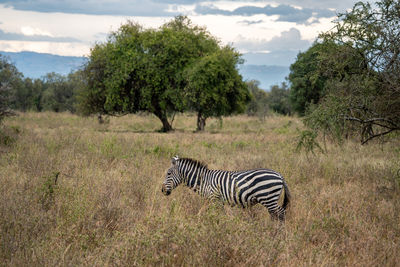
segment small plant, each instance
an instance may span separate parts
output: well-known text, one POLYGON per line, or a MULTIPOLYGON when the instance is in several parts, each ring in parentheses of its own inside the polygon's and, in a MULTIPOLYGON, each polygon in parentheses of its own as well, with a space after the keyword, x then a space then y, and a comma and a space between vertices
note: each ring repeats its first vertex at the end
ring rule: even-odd
POLYGON ((100 113, 97 115, 98 123, 101 124, 109 124, 110 122, 110 117, 106 115, 105 117, 104 115, 100 113))
POLYGON ((233 147, 236 149, 243 149, 251 144, 247 143, 249 142, 239 141, 234 141, 236 142, 232 142, 231 146, 232 144, 232 148, 233 147))
POLYGON ((177 144, 176 143, 175 147, 171 146, 164 146, 156 145, 152 148, 148 149, 145 150, 147 154, 153 154, 159 157, 162 156, 166 156, 171 157, 177 154, 179 154, 179 145, 177 144))
POLYGON ((315 153, 315 149, 317 149, 321 151, 321 152, 325 152, 324 151, 316 140, 318 135, 315 131, 307 130, 303 130, 302 132, 301 130, 299 137, 298 136, 298 141, 296 149, 297 152, 299 152, 303 149, 305 150, 307 154, 311 151, 314 155, 315 153))
POLYGON ((394 178, 395 188, 396 186, 398 190, 400 187, 400 168, 399 168, 396 173, 394 178))
POLYGON ((15 139, 12 137, 8 135, 0 130, 0 143, 1 145, 10 146, 13 142, 14 144, 15 139))
POLYGON ((57 185, 58 178, 60 174, 61 173, 57 171, 52 174, 52 175, 45 177, 43 177, 44 181, 40 188, 38 188, 39 198, 39 202, 41 203, 44 210, 49 210, 52 205, 54 204, 55 196, 55 192, 57 185))
POLYGON ((8 127, 0 126, 0 145, 9 146, 10 146, 17 140, 17 136, 21 131, 19 127, 15 126, 8 127))
POLYGON ((116 158, 120 157, 122 152, 122 148, 120 144, 120 142, 118 142, 117 136, 109 136, 111 137, 106 137, 100 145, 100 151, 102 155, 112 158, 116 158))

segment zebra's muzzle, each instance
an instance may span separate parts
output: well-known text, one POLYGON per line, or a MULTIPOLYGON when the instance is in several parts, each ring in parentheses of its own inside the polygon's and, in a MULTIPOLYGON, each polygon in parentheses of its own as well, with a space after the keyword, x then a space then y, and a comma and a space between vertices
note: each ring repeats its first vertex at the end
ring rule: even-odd
POLYGON ((170 195, 171 191, 168 191, 166 188, 165 183, 164 185, 163 183, 162 188, 161 190, 163 194, 167 196, 170 195))

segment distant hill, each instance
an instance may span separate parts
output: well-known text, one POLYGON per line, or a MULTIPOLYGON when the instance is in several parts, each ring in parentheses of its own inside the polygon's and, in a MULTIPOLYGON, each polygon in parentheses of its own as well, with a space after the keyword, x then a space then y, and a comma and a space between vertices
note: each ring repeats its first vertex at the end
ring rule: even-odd
POLYGON ((86 58, 84 57, 61 56, 49 54, 32 52, 3 52, 0 51, 0 55, 1 54, 9 58, 13 64, 14 63, 18 70, 23 73, 25 77, 34 78, 40 78, 48 73, 53 72, 65 75, 78 68, 85 62, 86 58))
MULTIPOLYGON (((25 77, 36 78, 40 78, 49 72, 53 72, 66 75, 80 67, 85 62, 86 58, 84 57, 61 56, 49 54, 32 52, 0 52, 0 54, 9 57, 11 61, 15 64, 19 71, 23 73, 25 77)), ((245 80, 256 80, 260 81, 260 86, 262 89, 269 90, 270 86, 283 82, 289 73, 289 67, 282 66, 260 65, 251 65, 245 64, 240 67, 240 72, 245 80)))

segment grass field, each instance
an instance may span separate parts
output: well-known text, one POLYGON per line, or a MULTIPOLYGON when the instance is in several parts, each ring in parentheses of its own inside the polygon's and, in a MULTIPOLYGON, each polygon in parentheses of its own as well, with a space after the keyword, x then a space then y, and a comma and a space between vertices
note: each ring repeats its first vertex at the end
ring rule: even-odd
POLYGON ((160 265, 189 266, 400 266, 400 138, 381 144, 377 142, 362 146, 355 141, 346 141, 341 147, 327 142, 327 153, 308 154, 295 151, 297 131, 303 127, 299 118, 270 116, 264 122, 246 115, 208 121, 205 133, 194 133, 196 116, 179 115, 174 122, 175 132, 166 134, 156 132, 162 125, 152 116, 128 116, 110 119, 109 123, 100 125, 95 118, 84 118, 69 114, 43 113, 25 113, 4 121, 11 139, 4 140, 0 146, 0 266, 156 266, 160 265), (232 170, 262 167, 274 169, 283 174, 291 190, 292 201, 286 224, 281 224, 271 220, 265 207, 257 206, 245 210, 207 201, 185 187, 178 187, 168 198, 161 193, 161 186, 172 156, 177 155, 205 161, 210 168, 232 170))

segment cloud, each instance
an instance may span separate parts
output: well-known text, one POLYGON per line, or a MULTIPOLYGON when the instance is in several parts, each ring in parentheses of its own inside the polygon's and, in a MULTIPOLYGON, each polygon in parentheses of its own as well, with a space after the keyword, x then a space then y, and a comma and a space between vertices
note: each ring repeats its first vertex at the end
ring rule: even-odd
POLYGON ((103 32, 99 32, 95 34, 94 33, 94 37, 97 39, 95 40, 106 40, 109 35, 109 33, 103 32))
POLYGON ((294 62, 299 51, 285 51, 281 50, 283 51, 276 51, 269 53, 244 53, 243 56, 246 65, 267 65, 284 66, 288 67, 289 66, 294 62))
POLYGON ((234 42, 234 46, 240 50, 244 51, 248 51, 257 52, 263 51, 264 53, 274 51, 280 51, 285 50, 294 51, 305 50, 311 45, 311 41, 301 39, 301 35, 299 30, 295 28, 291 28, 287 31, 284 31, 278 36, 273 37, 272 39, 268 41, 264 39, 247 39, 243 37, 239 36, 238 41, 234 42))
POLYGON ((230 11, 216 8, 209 4, 214 3, 219 6, 222 3, 235 6, 245 5, 237 9, 236 12, 247 12, 247 14, 252 14, 258 12, 257 14, 267 14, 264 12, 280 12, 280 8, 285 12, 290 12, 285 14, 276 14, 286 21, 304 21, 305 17, 310 16, 310 13, 316 12, 323 17, 332 16, 332 9, 342 12, 346 9, 352 7, 357 0, 279 0, 273 1, 280 5, 276 7, 269 5, 262 7, 252 6, 250 3, 259 4, 263 1, 255 0, 245 0, 247 1, 235 0, 222 1, 214 0, 111 0, 10 0, 0 0, 0 4, 3 4, 7 7, 11 7, 17 10, 44 12, 54 12, 78 14, 140 16, 148 16, 152 17, 159 16, 173 16, 179 14, 170 6, 186 6, 191 5, 195 6, 199 14, 235 15, 230 11), (292 6, 301 7, 297 9, 292 6))
POLYGON ((30 26, 24 26, 20 28, 23 35, 31 36, 35 35, 48 36, 52 37, 51 33, 50 33, 39 28, 35 28, 30 26))
MULTIPOLYGON (((203 0, 154 0, 154 2, 170 4, 188 4, 186 5, 193 4, 203 2, 205 1, 203 0)), ((210 2, 210 0, 206 1, 209 2, 210 2)))
POLYGON ((196 5, 195 12, 198 14, 204 15, 208 14, 215 15, 221 15, 230 16, 228 15, 249 16, 263 14, 269 16, 278 15, 278 21, 294 22, 300 24, 305 24, 309 23, 309 19, 314 18, 324 18, 336 16, 334 12, 328 9, 295 8, 295 7, 288 5, 282 5, 275 6, 267 5, 263 7, 253 6, 243 6, 236 9, 232 11, 220 9, 212 5, 201 5, 196 5))
POLYGON ((247 39, 240 36, 238 41, 234 42, 234 46, 243 53, 247 64, 264 65, 272 65, 289 66, 294 60, 299 52, 308 49, 312 45, 310 41, 301 39, 301 35, 299 30, 295 28, 292 28, 287 31, 282 32, 279 36, 274 37, 268 41, 264 39, 247 39))
POLYGON ((189 5, 205 3, 213 3, 220 4, 222 1, 226 4, 241 3, 259 3, 257 4, 268 2, 273 2, 279 5, 288 5, 305 8, 309 8, 311 7, 315 9, 334 9, 340 12, 342 12, 351 7, 357 2, 361 0, 322 0, 324 1, 318 0, 277 0, 273 1, 251 0, 228 0, 226 1, 214 0, 158 0, 152 0, 157 3, 176 4, 182 4, 189 5))
POLYGON ((342 12, 349 8, 351 8, 355 3, 359 1, 360 0, 322 0, 324 1, 318 0, 278 0, 279 3, 304 7, 312 7, 318 9, 330 9, 334 8, 337 11, 342 12))
POLYGON ((81 42, 81 41, 75 38, 69 37, 55 37, 51 36, 48 34, 41 34, 43 35, 37 34, 39 30, 26 27, 22 29, 22 30, 24 34, 16 33, 5 32, 2 30, 0 30, 0 40, 15 41, 24 41, 45 42, 81 42))
MULTIPOLYGON (((175 14, 168 11, 169 4, 164 1, 124 0, 115 1, 109 0, 71 0, 67 1, 59 0, 33 0, 29 1, 23 0, 0 0, 0 4, 3 4, 7 7, 11 7, 17 10, 42 12, 49 13, 60 12, 62 13, 100 15, 114 15, 137 16, 170 16, 175 14)), ((189 2, 187 1, 179 1, 182 2, 189 2)))
POLYGON ((250 25, 259 24, 265 22, 262 20, 244 20, 237 22, 240 24, 250 25))
MULTIPOLYGON (((128 4, 128 0, 71 0, 67 1, 55 0, 0 0, 0 41, 0 47, 7 47, 9 51, 30 50, 40 52, 49 50, 53 53, 78 56, 84 54, 88 54, 94 43, 105 40, 109 32, 117 30, 128 19, 139 23, 145 27, 158 27, 171 19, 173 12, 167 13, 162 8, 167 7, 172 10, 169 0, 150 0, 149 4, 162 9, 149 10, 148 2, 141 0, 132 0, 128 4), (85 9, 92 9, 90 13, 95 13, 99 9, 104 9, 113 2, 113 10, 126 9, 120 12, 132 14, 130 10, 137 8, 136 13, 145 14, 139 10, 151 11, 153 16, 99 15, 73 14, 68 12, 81 10, 81 13, 87 13, 85 9), (46 12, 25 11, 30 9, 46 9, 46 12), (154 16, 157 12, 169 15, 167 16, 154 16), (30 25, 23 32, 22 27, 30 25), (17 10, 17 6, 25 10, 17 10)), ((247 0, 229 1, 207 1, 207 5, 203 2, 183 0, 178 0, 177 5, 182 5, 174 11, 189 14, 194 23, 205 27, 224 44, 233 44, 240 48, 240 52, 250 52, 254 55, 261 51, 260 58, 270 58, 274 55, 278 55, 278 49, 291 48, 289 55, 296 54, 310 43, 318 34, 331 28, 331 18, 320 18, 319 22, 311 25, 280 22, 276 23, 275 21, 296 14, 301 17, 292 20, 303 20, 310 15, 306 10, 287 5, 266 6, 265 2, 247 0), (195 8, 201 6, 217 13, 221 10, 230 15, 224 16, 219 15, 209 16, 203 16, 194 12, 195 8), (252 14, 254 7, 277 15, 233 16, 233 12, 252 14)), ((317 7, 309 6, 317 10, 312 12, 310 22, 320 16, 325 16, 324 9, 318 12, 317 7)), ((289 58, 289 56, 282 52, 283 57, 289 58)), ((108 13, 115 12, 110 9, 108 13)))
POLYGON ((301 39, 301 35, 299 30, 295 28, 292 28, 287 31, 283 31, 280 36, 275 37, 273 38, 269 41, 265 43, 265 45, 268 49, 273 51, 280 50, 300 50, 308 48, 311 44, 310 41, 301 39))
POLYGON ((45 53, 57 55, 70 56, 80 56, 84 55, 84 56, 88 55, 90 50, 90 46, 84 43, 77 43, 75 42, 71 43, 61 42, 57 42, 35 41, 36 42, 28 41, 10 41, 6 40, 0 42, 0 51, 12 52, 31 51, 41 53, 45 53))

